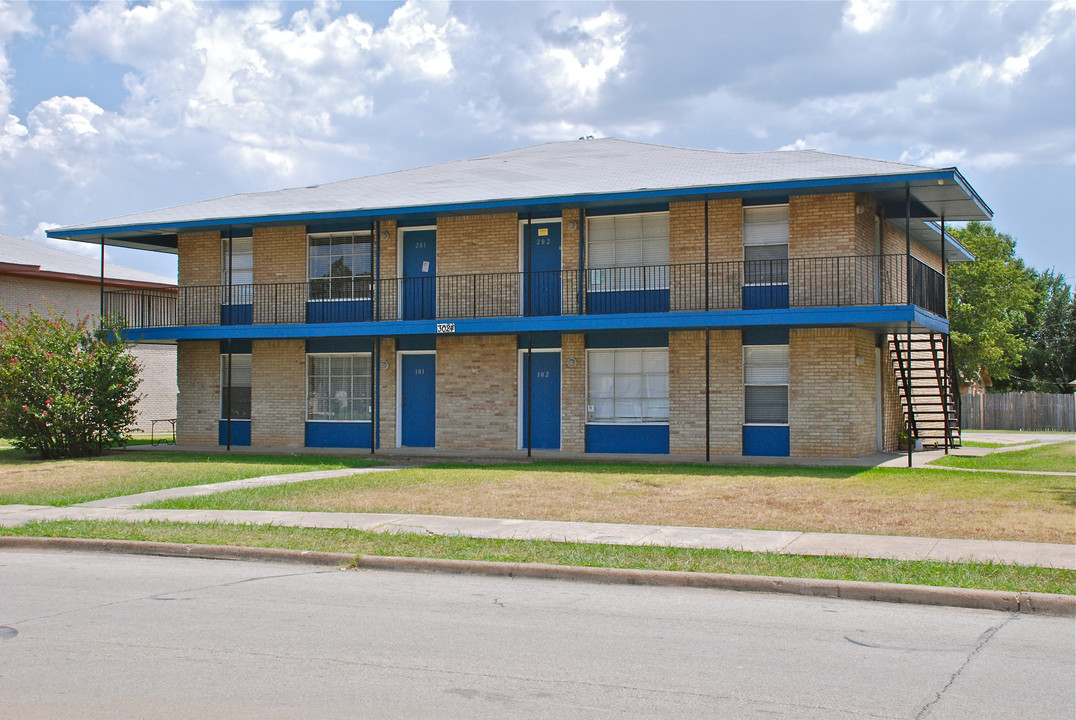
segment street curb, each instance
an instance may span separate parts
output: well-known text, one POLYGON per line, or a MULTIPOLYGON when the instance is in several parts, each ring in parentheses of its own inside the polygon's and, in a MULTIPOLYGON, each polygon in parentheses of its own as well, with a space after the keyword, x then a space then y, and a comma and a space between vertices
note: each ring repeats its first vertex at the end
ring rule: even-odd
POLYGON ((286 563, 402 572, 441 573, 581 581, 591 583, 710 589, 951 607, 1076 618, 1076 596, 868 582, 706 573, 550 565, 546 564, 455 560, 428 558, 374 556, 267 548, 96 539, 0 536, 0 549, 92 552, 286 563))

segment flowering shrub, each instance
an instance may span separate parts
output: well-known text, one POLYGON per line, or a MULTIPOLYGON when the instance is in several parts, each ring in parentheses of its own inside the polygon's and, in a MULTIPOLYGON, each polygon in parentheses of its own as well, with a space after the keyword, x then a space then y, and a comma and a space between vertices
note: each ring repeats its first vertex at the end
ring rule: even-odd
POLYGON ((45 458, 79 457, 99 454, 109 447, 122 442, 124 431, 134 422, 139 367, 124 342, 117 340, 120 327, 117 321, 107 320, 96 334, 89 328, 87 318, 81 317, 74 324, 49 307, 47 316, 31 308, 28 314, 3 312, 0 324, 0 436, 10 439, 13 445, 45 458))

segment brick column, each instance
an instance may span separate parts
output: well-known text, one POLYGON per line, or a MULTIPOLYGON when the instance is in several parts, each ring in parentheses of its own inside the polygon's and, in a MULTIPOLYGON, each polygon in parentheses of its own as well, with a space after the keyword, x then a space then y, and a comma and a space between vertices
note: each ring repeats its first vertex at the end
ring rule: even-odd
POLYGON ((586 359, 583 334, 564 334, 561 339, 562 345, 561 355, 562 369, 561 438, 561 448, 563 452, 572 452, 577 453, 585 451, 586 392, 586 359), (575 367, 569 367, 568 362, 573 357, 576 362, 575 367))
POLYGON ((379 434, 380 448, 397 448, 396 439, 397 405, 397 369, 396 340, 392 338, 383 338, 380 342, 380 359, 381 365, 387 363, 387 368, 379 370, 380 415, 379 434))
POLYGON ((744 419, 744 406, 742 334, 739 330, 711 331, 710 350, 711 372, 710 398, 711 414, 711 451, 713 455, 742 455, 742 427, 744 419))
POLYGON ((177 380, 178 386, 176 439, 179 444, 218 444, 218 423, 220 416, 220 355, 218 342, 178 341, 177 346, 177 380))
POLYGON ((449 449, 515 450, 518 445, 518 374, 516 336, 460 336, 437 337, 436 385, 437 391, 436 447, 449 449))
POLYGON ((252 350, 251 445, 301 447, 305 444, 306 361, 304 340, 254 340, 252 350))
POLYGON ((706 402, 705 333, 700 331, 669 332, 669 410, 670 454, 705 454, 705 431, 706 427, 705 406, 706 402))

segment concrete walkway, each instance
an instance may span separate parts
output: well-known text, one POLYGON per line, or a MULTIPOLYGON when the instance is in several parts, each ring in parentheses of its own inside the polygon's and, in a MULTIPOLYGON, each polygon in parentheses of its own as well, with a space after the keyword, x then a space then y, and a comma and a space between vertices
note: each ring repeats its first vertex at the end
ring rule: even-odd
POLYGON ((390 533, 411 533, 482 538, 722 549, 802 555, 837 555, 904 560, 961 561, 989 562, 1076 570, 1076 546, 1008 541, 970 540, 915 537, 600 523, 480 518, 401 514, 273 511, 138 509, 139 505, 172 498, 200 496, 242 488, 265 486, 363 473, 392 471, 396 468, 380 467, 321 471, 261 477, 214 484, 172 488, 128 496, 93 501, 67 507, 12 505, 0 505, 0 526, 14 526, 36 521, 65 520, 163 521, 193 523, 212 522, 318 528, 341 528, 390 533))

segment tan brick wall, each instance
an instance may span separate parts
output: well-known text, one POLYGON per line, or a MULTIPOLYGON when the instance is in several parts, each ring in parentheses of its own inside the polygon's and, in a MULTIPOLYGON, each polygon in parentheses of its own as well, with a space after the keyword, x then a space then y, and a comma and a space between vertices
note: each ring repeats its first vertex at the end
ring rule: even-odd
POLYGON ((305 310, 307 271, 307 243, 305 226, 273 226, 253 229, 253 281, 256 285, 253 296, 254 323, 305 323, 305 310))
MULTIPOLYGON (((884 254, 903 255, 907 252, 907 240, 905 232, 887 222, 882 224, 884 229, 883 242, 884 254)), ((941 273, 941 265, 940 256, 925 247, 913 239, 911 246, 912 256, 918 259, 937 271, 941 273)))
POLYGON ((897 383, 896 371, 893 366, 891 337, 887 335, 881 351, 881 375, 883 395, 883 449, 892 452, 898 450, 899 434, 904 426, 904 418, 897 383))
POLYGON ((482 315, 512 316, 518 314, 520 293, 519 282, 519 232, 518 217, 514 212, 494 215, 476 215, 443 217, 438 219, 437 236, 438 314, 443 317, 469 317, 475 314, 482 315), (506 273, 510 275, 482 277, 473 282, 471 278, 452 278, 447 276, 476 274, 506 273))
POLYGON ((585 448, 586 396, 586 367, 585 336, 581 334, 563 334, 561 343, 562 383, 561 425, 561 449, 565 452, 583 452, 585 448), (576 362, 576 367, 568 367, 568 361, 573 358, 576 362))
POLYGON ((396 340, 391 338, 385 338, 380 340, 380 365, 388 364, 385 368, 379 370, 379 391, 380 395, 379 414, 379 443, 382 448, 397 448, 396 439, 397 407, 397 383, 398 363, 396 353, 396 340))
POLYGON ((846 256, 855 254, 855 195, 851 193, 791 196, 789 202, 789 258, 846 256))
POLYGON ((437 393, 436 414, 436 447, 444 449, 514 450, 518 445, 518 373, 516 337, 509 336, 469 336, 439 337, 437 343, 436 380, 437 393))
POLYGON ((742 428, 744 415, 743 366, 742 335, 740 330, 711 331, 710 348, 711 370, 710 396, 711 410, 711 452, 715 455, 742 455, 742 428))
POLYGON ((705 332, 699 331, 669 332, 669 420, 670 454, 705 454, 706 401, 705 332))
MULTIPOLYGON (((136 428, 149 432, 154 419, 176 418, 178 389, 177 378, 177 345, 141 343, 131 346, 131 352, 135 357, 140 367, 139 377, 141 381, 138 390, 140 397, 137 407, 136 428)), ((170 426, 158 424, 155 431, 170 431, 170 426)))
POLYGON ((396 319, 399 309, 398 285, 395 281, 399 276, 398 259, 398 230, 396 221, 382 221, 380 225, 379 252, 379 270, 381 279, 379 313, 381 319, 388 320, 396 319))
POLYGON ((220 418, 220 354, 218 341, 178 341, 177 346, 177 374, 179 393, 177 404, 177 442, 181 444, 207 444, 216 445, 218 441, 218 422, 220 418))
POLYGON ((710 309, 740 309, 742 300, 741 288, 742 281, 743 239, 743 209, 741 199, 735 198, 710 201, 709 219, 710 227, 710 260, 712 264, 710 282, 710 309))
POLYGON ((177 241, 178 253, 178 284, 182 286, 221 285, 221 255, 222 249, 220 232, 179 233, 177 241))
POLYGON ((703 201, 691 201, 689 202, 673 202, 669 204, 669 246, 670 264, 703 263, 705 259, 705 207, 703 201))
POLYGON ((254 340, 252 348, 251 444, 257 446, 303 446, 305 442, 305 413, 306 367, 305 342, 301 340, 254 340))
POLYGON ((872 332, 850 328, 816 328, 812 329, 791 329, 790 334, 790 369, 789 414, 791 455, 799 457, 854 457, 869 454, 875 450, 876 440, 874 337, 872 332), (861 365, 856 362, 857 354, 863 359, 861 365))

